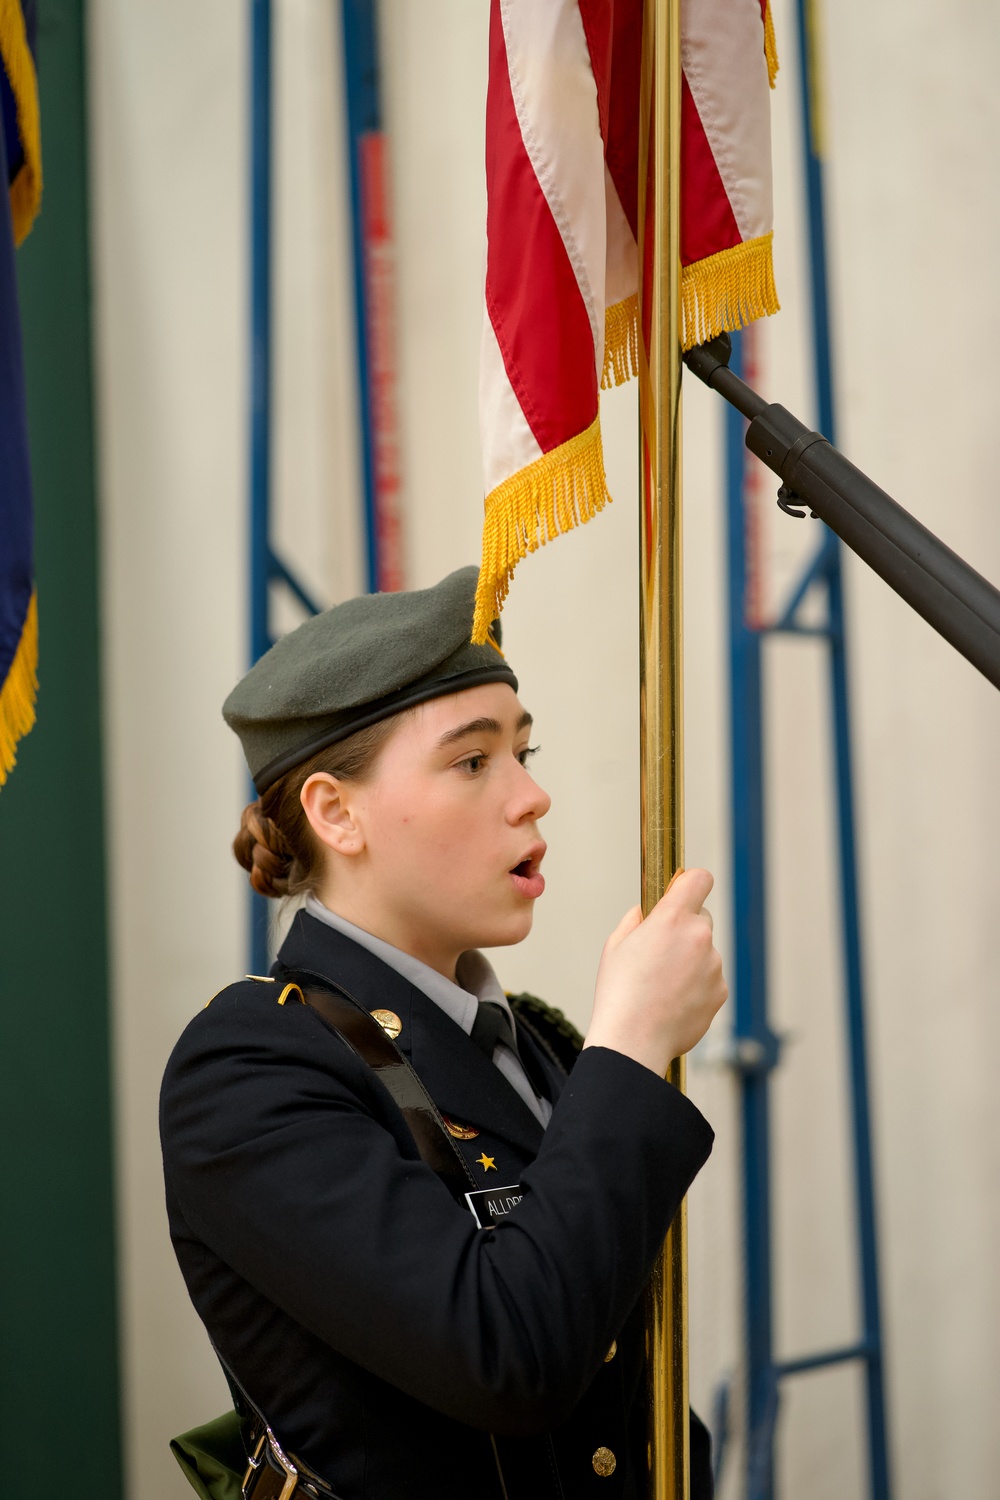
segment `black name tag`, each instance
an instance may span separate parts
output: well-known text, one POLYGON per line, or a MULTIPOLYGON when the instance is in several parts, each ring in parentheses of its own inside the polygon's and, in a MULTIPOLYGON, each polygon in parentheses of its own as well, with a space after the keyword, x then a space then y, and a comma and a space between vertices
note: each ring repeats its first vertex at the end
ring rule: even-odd
POLYGON ((488 1227, 508 1214, 521 1200, 522 1194, 520 1184, 473 1191, 465 1193, 466 1200, 478 1226, 482 1228, 488 1227))

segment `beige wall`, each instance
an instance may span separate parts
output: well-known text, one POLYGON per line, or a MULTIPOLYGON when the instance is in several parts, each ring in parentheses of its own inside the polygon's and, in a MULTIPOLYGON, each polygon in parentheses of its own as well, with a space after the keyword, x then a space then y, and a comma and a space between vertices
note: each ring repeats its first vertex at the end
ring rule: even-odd
MULTIPOLYGON (((224 1389, 172 1262, 161 1203, 154 1101, 164 1061, 185 1020, 244 966, 244 890, 227 849, 246 790, 237 748, 217 710, 245 662, 247 7, 232 0, 94 0, 90 13, 108 743, 113 891, 124 1361, 133 1500, 178 1500, 184 1490, 165 1440, 225 1405, 224 1389)), ((999 1383, 1000 1111, 992 1076, 1000 1035, 995 975, 1000 708, 995 694, 872 576, 848 561, 860 827, 891 1417, 899 1496, 922 1500, 993 1491, 1000 1445, 993 1409, 999 1383)), ((1000 143, 1000 18, 968 0, 942 16, 927 0, 894 0, 879 10, 844 0, 826 15, 836 340, 842 447, 989 577, 1000 578, 1000 523, 995 493, 998 202, 992 166, 1000 143)), ((553 792, 547 891, 531 940, 497 959, 505 982, 542 993, 585 1025, 599 945, 637 890, 634 390, 605 399, 605 434, 614 508, 519 569, 506 618, 507 645, 538 723, 539 775, 553 792)), ((384 0, 385 81, 396 180, 403 438, 411 583, 422 586, 477 555, 479 495, 476 382, 483 238, 482 129, 486 0, 384 0)), ((777 1321, 781 1354, 852 1336, 854 1291, 824 677, 815 644, 785 641, 767 648, 774 1011, 788 1044, 775 1091, 777 1321)), ((277 492, 279 537, 314 589, 333 601, 359 585, 359 550, 337 14, 328 0, 278 0, 278 210, 277 492)), ((730 948, 720 409, 706 391, 686 392, 688 859, 715 869, 719 943, 730 948)), ((706 1054, 691 1066, 692 1089, 719 1131, 715 1156, 692 1193, 692 1385, 703 1409, 719 1376, 739 1365, 738 1120, 733 1082, 706 1054)), ((785 310, 762 337, 767 390, 809 416, 791 19, 777 6, 783 68, 775 103, 778 277, 785 310)), ((861 1494, 858 1378, 842 1371, 799 1380, 782 1408, 782 1493, 799 1500, 861 1494)), ((810 539, 809 522, 774 527, 774 586, 810 539)))

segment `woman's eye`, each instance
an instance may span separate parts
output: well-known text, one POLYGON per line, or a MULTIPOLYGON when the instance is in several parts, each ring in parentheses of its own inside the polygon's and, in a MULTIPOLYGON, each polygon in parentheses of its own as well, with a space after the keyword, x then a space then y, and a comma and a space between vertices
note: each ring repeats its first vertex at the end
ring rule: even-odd
POLYGON ((459 762, 459 768, 467 771, 470 775, 474 775, 480 772, 486 761, 485 755, 472 755, 459 762))
POLYGON ((536 746, 525 748, 518 753, 517 757, 521 765, 526 767, 530 759, 539 752, 540 746, 536 746))

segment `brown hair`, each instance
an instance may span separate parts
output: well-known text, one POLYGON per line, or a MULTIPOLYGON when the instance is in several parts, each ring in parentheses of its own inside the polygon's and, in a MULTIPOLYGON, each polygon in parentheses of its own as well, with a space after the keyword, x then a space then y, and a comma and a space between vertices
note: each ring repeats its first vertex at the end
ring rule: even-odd
POLYGON ((306 781, 316 772, 325 772, 343 781, 362 781, 372 774, 381 752, 403 715, 396 713, 316 753, 286 773, 243 811, 240 829, 232 845, 238 863, 249 872, 252 888, 265 897, 281 897, 317 891, 323 872, 323 847, 312 831, 301 802, 301 791, 306 781))

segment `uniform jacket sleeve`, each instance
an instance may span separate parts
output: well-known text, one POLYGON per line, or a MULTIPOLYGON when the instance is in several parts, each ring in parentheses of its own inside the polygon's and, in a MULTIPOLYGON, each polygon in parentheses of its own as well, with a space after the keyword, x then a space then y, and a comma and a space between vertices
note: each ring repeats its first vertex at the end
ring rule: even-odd
POLYGON ((522 1175, 522 1203, 496 1227, 482 1231, 436 1175, 421 1162, 402 1118, 379 1081, 309 1007, 266 1004, 249 984, 225 990, 188 1028, 170 1060, 161 1097, 161 1130, 169 1191, 189 1230, 253 1287, 331 1348, 444 1414, 475 1427, 511 1434, 543 1431, 566 1417, 587 1387, 643 1288, 679 1201, 710 1152, 713 1132, 692 1103, 647 1069, 616 1052, 596 1047, 583 1052, 558 1101, 538 1156, 522 1175))

